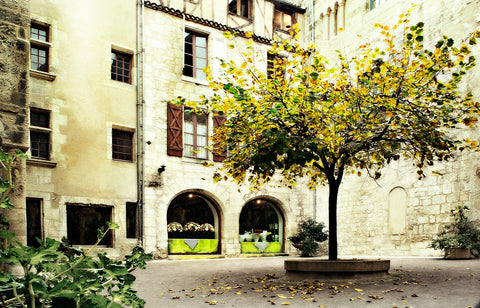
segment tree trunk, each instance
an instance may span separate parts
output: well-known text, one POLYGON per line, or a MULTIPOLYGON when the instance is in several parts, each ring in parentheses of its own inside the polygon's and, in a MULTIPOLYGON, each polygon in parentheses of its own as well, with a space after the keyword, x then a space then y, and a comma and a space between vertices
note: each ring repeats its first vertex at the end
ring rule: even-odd
POLYGON ((336 181, 331 181, 333 182, 329 182, 329 238, 329 260, 337 260, 338 256, 337 228, 337 202, 340 183, 336 181))
MULTIPOLYGON (((329 260, 338 260, 338 250, 337 227, 337 204, 339 189, 340 185, 342 181, 344 170, 344 166, 341 166, 336 169, 338 171, 334 171, 330 174, 327 174, 327 177, 329 185, 329 249, 329 260)), ((336 170, 332 168, 331 170, 336 170)))

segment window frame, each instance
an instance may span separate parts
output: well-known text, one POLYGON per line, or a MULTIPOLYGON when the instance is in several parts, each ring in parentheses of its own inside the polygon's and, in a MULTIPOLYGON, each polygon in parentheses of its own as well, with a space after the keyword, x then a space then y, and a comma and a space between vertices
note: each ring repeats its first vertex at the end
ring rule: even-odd
POLYGON ((231 8, 232 4, 230 1, 228 4, 228 13, 234 15, 249 19, 253 19, 253 1, 251 0, 232 0, 235 1, 235 13, 231 8), (241 14, 242 12, 242 1, 247 1, 247 7, 246 14, 241 14))
POLYGON ((31 21, 30 28, 30 69, 41 72, 46 73, 50 73, 50 49, 51 45, 50 40, 50 26, 46 24, 37 22, 35 21, 31 21), (45 59, 45 63, 40 61, 40 52, 42 51, 46 52, 44 56, 41 57, 45 59), (37 56, 37 61, 33 61, 33 56, 37 56), (34 49, 37 50, 36 54, 32 53, 34 49), (44 32, 44 35, 40 35, 40 32, 44 32), (44 65, 44 68, 40 67, 44 65))
POLYGON ((185 108, 183 112, 183 156, 186 157, 198 159, 207 160, 209 155, 208 154, 209 124, 209 115, 210 114, 206 113, 199 115, 193 112, 189 108, 185 108), (202 135, 198 134, 198 116, 205 116, 205 128, 206 134, 202 135), (185 115, 188 113, 192 115, 192 132, 186 132, 185 125, 186 127, 186 122, 190 122, 185 119, 185 115), (198 141, 199 137, 205 137, 205 146, 198 146, 198 141), (193 140, 193 144, 189 144, 185 141, 187 140, 186 136, 187 134, 191 135, 193 140), (199 150, 199 148, 203 149, 205 153, 205 157, 198 157, 202 153, 197 153, 199 150), (191 146, 192 147, 191 151, 186 148, 191 146))
POLYGON ((30 114, 29 112, 30 120, 30 148, 31 158, 35 159, 44 160, 50 160, 51 156, 51 120, 51 111, 35 108, 30 108, 30 114), (33 114, 43 115, 47 115, 47 122, 45 125, 41 125, 41 123, 37 123, 40 125, 34 125, 36 121, 32 121, 33 114), (32 136, 42 136, 46 139, 42 140, 35 140, 37 146, 34 146, 34 142, 32 136), (42 149, 40 145, 42 141, 47 144, 46 149, 42 149), (43 152, 46 151, 46 155, 41 155, 41 152, 43 152), (32 126, 32 122, 34 123, 32 126))
POLYGON ((134 162, 134 133, 133 131, 112 127, 112 135, 111 139, 112 145, 112 160, 116 161, 129 162, 134 162), (116 143, 120 140, 129 142, 125 144, 116 143), (130 151, 120 151, 119 147, 125 150, 126 149, 130 151), (123 134, 122 139, 118 134, 123 134), (128 134, 129 138, 123 138, 128 134), (128 158, 122 158, 122 156, 126 156, 128 158))
POLYGON ((207 79, 204 73, 203 74, 203 69, 208 66, 208 55, 209 57, 208 49, 208 45, 209 35, 205 33, 198 32, 194 30, 189 29, 185 29, 184 34, 183 42, 184 46, 183 51, 183 68, 182 75, 188 77, 203 80, 207 79), (197 48, 201 48, 205 49, 205 57, 197 56, 197 48), (205 38, 205 46, 199 46, 197 43, 197 38, 205 38), (199 60, 205 60, 205 66, 201 68, 198 64, 199 60), (191 46, 192 53, 187 53, 187 44, 191 46), (192 35, 192 42, 187 42, 188 35, 192 35), (192 59, 192 63, 187 63, 187 58, 189 55, 192 59), (198 76, 197 71, 202 71, 203 76, 198 76), (187 67, 191 68, 191 74, 188 74, 187 67))
POLYGON ((369 10, 373 10, 386 2, 388 0, 370 0, 369 10))
POLYGON ((296 20, 295 11, 286 9, 276 6, 274 8, 273 21, 272 19, 273 27, 274 29, 284 31, 289 31, 294 24, 296 23, 296 20), (284 25, 284 16, 287 15, 291 17, 291 24, 289 25, 284 25), (277 13, 281 13, 280 17, 281 25, 279 26, 275 24, 276 17, 277 13))
POLYGON ((116 81, 128 84, 132 84, 132 75, 133 67, 132 68, 133 60, 133 55, 125 52, 122 52, 112 48, 110 56, 111 63, 110 70, 110 79, 116 81), (124 75, 125 69, 125 64, 128 64, 128 75, 124 75), (122 69, 122 74, 118 74, 117 69, 122 69), (119 63, 122 63, 122 67, 118 66, 119 63), (117 64, 114 67, 114 63, 117 64), (125 79, 128 78, 128 80, 125 79))

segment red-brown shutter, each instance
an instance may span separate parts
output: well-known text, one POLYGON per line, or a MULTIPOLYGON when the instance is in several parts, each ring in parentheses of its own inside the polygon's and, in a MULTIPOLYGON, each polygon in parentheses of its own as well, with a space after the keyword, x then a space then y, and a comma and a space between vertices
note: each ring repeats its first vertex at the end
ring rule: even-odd
MULTIPOLYGON (((217 162, 221 162, 226 158, 227 154, 226 150, 219 147, 218 142, 215 142, 215 139, 219 137, 220 136, 215 136, 214 143, 213 152, 213 161, 217 162)), ((213 118, 213 122, 214 130, 219 127, 224 125, 226 118, 225 116, 217 115, 219 114, 214 114, 213 118)))
POLYGON ((183 151, 183 129, 182 131, 183 123, 183 107, 168 103, 167 108, 167 155, 182 157, 183 151))

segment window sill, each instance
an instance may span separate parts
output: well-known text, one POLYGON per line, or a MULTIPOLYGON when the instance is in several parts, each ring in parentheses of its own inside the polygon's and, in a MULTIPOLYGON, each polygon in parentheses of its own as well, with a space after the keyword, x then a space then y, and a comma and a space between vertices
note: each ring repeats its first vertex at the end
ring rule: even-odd
POLYGON ((27 165, 40 166, 40 167, 55 168, 57 164, 57 162, 53 162, 53 161, 31 158, 27 160, 27 165))
POLYGON ((56 77, 56 75, 49 73, 36 70, 30 69, 30 76, 36 78, 45 80, 50 81, 54 81, 56 77))
POLYGON ((194 83, 198 85, 209 86, 209 81, 208 81, 204 79, 198 79, 196 78, 183 75, 182 76, 182 81, 194 83))

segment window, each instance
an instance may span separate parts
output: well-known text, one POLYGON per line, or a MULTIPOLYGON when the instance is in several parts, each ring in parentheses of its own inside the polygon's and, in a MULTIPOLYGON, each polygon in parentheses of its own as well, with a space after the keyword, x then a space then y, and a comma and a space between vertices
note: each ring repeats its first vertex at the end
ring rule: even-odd
POLYGON ((27 232, 27 246, 39 247, 40 245, 37 239, 43 240, 42 223, 42 199, 33 199, 27 198, 26 203, 27 232))
POLYGON ((51 131, 50 126, 50 113, 47 111, 36 109, 30 109, 30 135, 31 157, 38 159, 49 160, 50 158, 49 151, 50 153, 50 135, 51 131))
MULTIPOLYGON (((174 104, 167 104, 167 154, 171 156, 175 156, 179 157, 186 156, 195 158, 208 159, 207 147, 208 143, 208 114, 204 114, 198 115, 188 110, 184 112, 183 106, 178 106, 174 104)), ((213 154, 213 160, 218 162, 223 161, 226 157, 226 151, 218 145, 214 139, 213 154)), ((224 124, 226 119, 224 115, 213 114, 213 127, 215 129, 224 124)))
POLYGON ((284 79, 285 73, 286 58, 277 54, 271 54, 270 51, 267 55, 267 75, 268 79, 275 79, 279 80, 284 79))
POLYGON ((114 160, 118 160, 132 162, 133 160, 133 132, 130 132, 116 129, 112 129, 112 157, 114 160))
POLYGON ((138 236, 138 207, 137 203, 133 202, 127 202, 126 205, 126 234, 127 238, 137 238, 138 236))
POLYGON ((206 148, 208 144, 208 127, 207 123, 208 119, 208 114, 196 114, 187 109, 184 113, 184 156, 188 156, 198 158, 207 159, 207 152, 206 148))
POLYGON ((230 0, 229 3, 228 7, 229 13, 241 16, 247 18, 252 18, 252 1, 250 0, 230 0))
POLYGON ((294 13, 291 11, 289 11, 275 7, 274 14, 273 26, 278 29, 287 30, 289 30, 295 22, 294 17, 294 13))
MULTIPOLYGON (((111 221, 112 217, 112 208, 114 207, 103 205, 67 204, 67 237, 70 244, 75 245, 93 245, 97 240, 97 229, 107 230, 106 221, 111 221)), ((109 231, 100 243, 102 245, 112 246, 112 231, 109 231)))
POLYGON ((386 2, 386 0, 370 0, 370 10, 372 10, 379 6, 380 5, 386 2))
POLYGON ((206 79, 206 75, 203 69, 207 67, 207 36, 205 35, 186 30, 184 37, 184 65, 183 74, 186 76, 192 77, 200 79, 206 79))
POLYGON ((114 80, 126 83, 131 83, 131 69, 132 55, 130 55, 112 50, 111 53, 111 79, 114 80))
POLYGON ((49 39, 49 26, 37 24, 32 22, 31 27, 31 53, 30 57, 31 63, 31 69, 40 71, 45 72, 49 72, 49 50, 50 46, 49 39))

